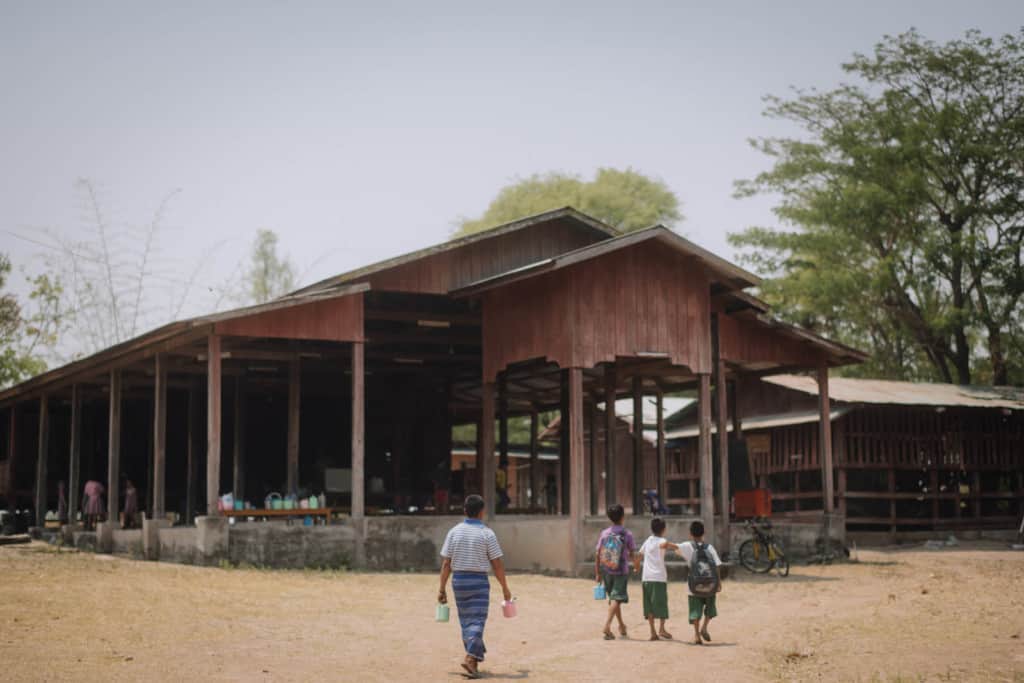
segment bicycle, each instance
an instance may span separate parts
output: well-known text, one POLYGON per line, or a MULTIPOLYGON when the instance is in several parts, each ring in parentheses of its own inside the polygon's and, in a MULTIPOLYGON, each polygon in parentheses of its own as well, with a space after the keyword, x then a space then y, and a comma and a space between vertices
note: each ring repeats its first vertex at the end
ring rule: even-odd
POLYGON ((753 536, 741 544, 739 550, 739 562, 748 570, 754 573, 768 573, 774 568, 780 577, 788 577, 790 566, 789 561, 781 547, 775 540, 770 520, 764 519, 746 520, 745 526, 753 536))

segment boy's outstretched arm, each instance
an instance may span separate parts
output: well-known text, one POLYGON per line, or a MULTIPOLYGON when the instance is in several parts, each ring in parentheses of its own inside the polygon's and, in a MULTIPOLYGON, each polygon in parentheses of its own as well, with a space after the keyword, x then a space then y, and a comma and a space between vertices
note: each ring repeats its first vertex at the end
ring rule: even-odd
POLYGON ((671 542, 665 541, 660 544, 661 549, 668 549, 678 551, 680 547, 676 544, 671 542))

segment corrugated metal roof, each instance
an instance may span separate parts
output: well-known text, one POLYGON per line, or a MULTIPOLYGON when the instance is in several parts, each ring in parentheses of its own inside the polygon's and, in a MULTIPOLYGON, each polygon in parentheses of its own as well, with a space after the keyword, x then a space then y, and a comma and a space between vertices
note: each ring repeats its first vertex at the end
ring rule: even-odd
MULTIPOLYGON (((1015 410, 1024 410, 1024 387, 961 385, 848 378, 829 378, 829 395, 832 400, 847 403, 993 408, 1005 408, 1015 410)), ((814 396, 818 396, 818 385, 813 377, 793 375, 764 376, 763 381, 814 396)))
MULTIPOLYGON (((744 417, 742 421, 742 428, 744 432, 770 428, 819 422, 818 410, 811 410, 752 417, 744 417)), ((699 430, 695 424, 666 432, 666 440, 698 437, 699 430)), ((833 409, 830 413, 830 420, 834 421, 852 409, 847 407, 833 409)), ((731 419, 727 425, 727 432, 732 432, 733 429, 731 419)), ((717 426, 712 422, 711 433, 717 434, 717 426)))

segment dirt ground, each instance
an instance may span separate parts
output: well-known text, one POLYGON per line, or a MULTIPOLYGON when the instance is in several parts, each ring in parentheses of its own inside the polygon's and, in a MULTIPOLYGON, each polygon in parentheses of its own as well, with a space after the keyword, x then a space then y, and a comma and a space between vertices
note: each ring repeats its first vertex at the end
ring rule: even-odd
MULTIPOLYGON (((670 585, 673 641, 649 642, 641 614, 638 583, 631 583, 632 602, 625 608, 631 638, 607 643, 599 638, 604 605, 593 600, 590 581, 523 575, 509 577, 520 606, 517 619, 503 619, 495 597, 486 636, 490 654, 482 669, 494 680, 574 681, 639 680, 790 681, 1024 681, 1024 554, 993 543, 938 550, 859 551, 859 563, 794 568, 790 578, 739 576, 726 582, 719 600, 720 618, 712 622, 713 644, 701 648, 688 643, 684 585, 670 585)), ((450 624, 433 622, 437 578, 432 575, 218 569, 142 562, 55 549, 38 544, 0 547, 0 676, 5 681, 70 680, 176 680, 433 681, 458 680, 461 646, 454 608, 450 624)))

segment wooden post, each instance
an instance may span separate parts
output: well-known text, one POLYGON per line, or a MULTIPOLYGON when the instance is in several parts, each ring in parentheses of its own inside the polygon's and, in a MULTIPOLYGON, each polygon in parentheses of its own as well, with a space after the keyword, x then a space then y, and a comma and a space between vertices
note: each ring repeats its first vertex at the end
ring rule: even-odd
POLYGON ((49 428, 49 404, 48 397, 44 394, 40 399, 39 407, 40 411, 38 425, 38 446, 35 495, 36 526, 44 527, 47 510, 47 500, 48 488, 47 484, 48 472, 49 428))
POLYGON ((504 372, 498 376, 498 421, 499 437, 498 441, 499 455, 499 466, 508 468, 509 461, 508 420, 508 394, 506 377, 504 372))
POLYGON ((245 433, 246 411, 246 382, 243 374, 235 378, 233 414, 233 461, 232 492, 236 500, 245 500, 245 433))
POLYGON ((585 512, 585 488, 586 484, 584 464, 583 405, 582 368, 569 368, 566 372, 568 388, 568 422, 563 424, 562 432, 568 432, 568 459, 570 464, 569 485, 569 509, 572 552, 572 564, 573 568, 581 558, 583 523, 585 512))
POLYGON ((616 426, 615 404, 617 391, 616 369, 614 363, 609 363, 605 370, 605 416, 606 420, 605 431, 605 473, 606 509, 617 502, 616 475, 616 459, 615 448, 617 431, 616 426))
POLYGON ((196 507, 196 492, 198 484, 198 466, 199 450, 197 442, 198 438, 198 427, 199 419, 198 414, 200 406, 197 386, 195 381, 190 381, 188 389, 186 419, 186 446, 187 452, 186 475, 186 502, 185 517, 186 523, 191 525, 194 519, 196 507))
POLYGON ((895 493, 896 493, 896 474, 894 466, 890 460, 888 471, 888 490, 890 498, 890 533, 894 538, 897 530, 896 522, 897 516, 895 493))
POLYGON ((70 524, 75 525, 80 505, 79 493, 80 483, 81 443, 81 389, 79 384, 73 384, 72 389, 70 431, 70 456, 68 486, 68 519, 70 524))
POLYGON ((569 369, 564 369, 559 373, 560 379, 560 425, 559 434, 560 438, 559 457, 559 512, 563 515, 571 515, 572 511, 571 493, 570 488, 572 484, 571 464, 569 459, 570 449, 570 434, 568 424, 570 416, 569 369))
POLYGON ((541 506, 539 475, 539 444, 538 440, 539 432, 539 417, 537 409, 533 408, 530 415, 530 450, 529 475, 531 496, 530 505, 531 509, 541 506))
POLYGON ((301 370, 298 358, 289 362, 288 391, 287 454, 286 495, 297 493, 299 470, 300 422, 301 392, 301 370))
POLYGON ((122 395, 122 384, 121 371, 115 369, 110 372, 109 401, 109 426, 108 455, 107 520, 109 524, 116 525, 118 520, 120 458, 122 395))
POLYGON ((589 504, 587 509, 590 515, 598 515, 601 486, 601 471, 602 467, 598 453, 598 438, 599 420, 596 402, 590 403, 590 428, 589 451, 590 482, 589 491, 589 504))
POLYGON ((352 481, 351 512, 353 519, 362 519, 365 514, 365 355, 365 346, 363 342, 353 342, 352 347, 351 387, 352 391, 351 421, 352 425, 351 450, 351 477, 352 481))
POLYGON ((218 502, 220 483, 221 455, 221 434, 222 378, 221 339, 219 335, 209 335, 208 340, 207 363, 207 451, 206 512, 210 517, 218 514, 218 502))
POLYGON ((932 468, 929 473, 929 491, 931 499, 931 506, 932 528, 936 530, 940 516, 939 477, 938 463, 934 463, 932 468))
POLYGON ((663 392, 659 390, 656 395, 657 453, 656 463, 657 473, 657 490, 660 501, 665 501, 668 496, 666 478, 666 449, 664 415, 664 401, 663 392))
POLYGON ((831 414, 827 365, 821 364, 818 369, 819 402, 819 438, 822 472, 822 492, 825 514, 833 513, 834 505, 833 459, 831 429, 831 414))
POLYGON ((727 383, 725 377, 725 361, 719 356, 715 365, 715 410, 718 451, 719 455, 719 510, 721 529, 718 542, 725 551, 729 551, 729 528, 731 504, 729 466, 728 406, 727 383))
MULTIPOLYGON (((731 418, 733 430, 732 430, 734 439, 738 441, 743 439, 742 418, 739 407, 738 395, 741 389, 742 383, 740 376, 736 376, 732 383, 732 389, 728 391, 729 413, 731 418)), ((751 471, 750 481, 753 483, 753 474, 751 471)))
POLYGON ((705 537, 713 542, 717 541, 714 531, 715 522, 714 507, 714 491, 713 466, 711 440, 711 409, 710 374, 703 373, 699 375, 698 411, 699 415, 699 436, 698 443, 700 470, 700 513, 705 525, 705 537))
POLYGON ((845 523, 847 508, 847 500, 846 496, 847 486, 847 469, 848 461, 846 447, 846 419, 845 415, 837 421, 835 438, 836 444, 834 455, 837 478, 837 502, 838 510, 845 523))
POLYGON ((153 519, 160 519, 165 517, 166 486, 165 482, 166 462, 166 430, 167 408, 167 360, 165 354, 158 353, 155 357, 154 391, 153 464, 152 497, 152 511, 153 519))
POLYGON ((495 437, 494 433, 495 413, 495 382, 485 380, 481 387, 481 421, 479 435, 480 448, 478 455, 480 462, 480 478, 481 494, 485 502, 486 518, 493 519, 495 512, 495 437))
POLYGON ((633 515, 640 515, 643 510, 643 468, 644 446, 643 431, 644 427, 643 408, 643 389, 642 378, 638 375, 632 378, 633 446, 632 471, 633 515))
POLYGON ((7 451, 8 459, 6 465, 8 473, 7 501, 7 507, 12 510, 17 508, 17 497, 15 489, 13 485, 13 480, 17 455, 17 404, 12 404, 10 408, 9 417, 9 429, 7 451))
POLYGON ((972 499, 972 510, 976 525, 980 523, 982 515, 982 502, 981 479, 981 472, 975 469, 972 473, 971 495, 972 499))

